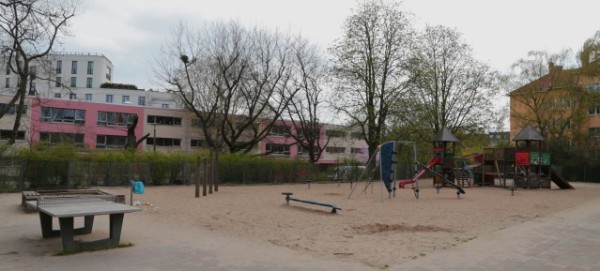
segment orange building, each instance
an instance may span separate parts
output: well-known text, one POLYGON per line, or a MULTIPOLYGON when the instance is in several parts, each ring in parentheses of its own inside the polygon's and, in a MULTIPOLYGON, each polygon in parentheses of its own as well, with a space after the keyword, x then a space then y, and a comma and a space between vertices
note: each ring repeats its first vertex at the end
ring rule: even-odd
POLYGON ((575 69, 565 69, 550 62, 549 67, 549 72, 539 78, 520 87, 509 94, 510 102, 510 136, 511 140, 524 127, 529 124, 536 128, 546 140, 559 139, 568 139, 570 144, 587 144, 592 141, 600 141, 600 60, 596 60, 575 69))

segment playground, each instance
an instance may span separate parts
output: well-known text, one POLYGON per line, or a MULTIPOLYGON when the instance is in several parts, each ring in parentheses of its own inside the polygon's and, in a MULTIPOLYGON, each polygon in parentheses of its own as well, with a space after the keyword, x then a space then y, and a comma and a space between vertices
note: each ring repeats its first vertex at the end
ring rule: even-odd
MULTIPOLYGON (((108 270, 122 270, 123 259, 141 258, 155 262, 141 267, 145 270, 185 269, 202 266, 201 261, 209 261, 210 270, 248 270, 264 270, 265 265, 280 269, 333 270, 398 269, 432 259, 444 252, 465 254, 465 247, 478 253, 497 249, 489 240, 516 229, 522 241, 531 236, 535 253, 546 252, 536 243, 562 234, 553 227, 546 227, 542 239, 536 238, 541 233, 519 231, 520 226, 555 219, 562 214, 577 213, 582 217, 580 210, 597 205, 600 194, 600 185, 563 181, 550 167, 550 154, 544 153, 536 137, 523 137, 524 144, 517 144, 517 149, 486 149, 476 167, 461 162, 454 156, 457 139, 445 128, 434 140, 433 156, 426 165, 416 160, 416 144, 407 141, 385 142, 370 160, 382 174, 380 180, 366 176, 359 181, 313 182, 309 180, 293 184, 249 185, 226 185, 217 190, 206 171, 204 185, 211 184, 200 196, 200 183, 174 186, 150 186, 144 189, 142 182, 132 182, 133 186, 92 187, 93 191, 116 195, 120 200, 138 207, 143 211, 129 214, 124 223, 122 242, 134 245, 123 250, 127 257, 121 257, 109 250, 84 253, 70 257, 84 257, 108 270), (108 254, 115 265, 108 269, 98 262, 108 254), (165 257, 178 264, 156 260, 165 257), (209 253, 193 253, 199 250, 209 253)), ((4 245, 0 255, 0 261, 15 269, 36 269, 50 262, 59 270, 69 270, 69 261, 52 256, 61 250, 60 239, 41 238, 37 213, 26 213, 18 203, 42 194, 21 194, 0 194, 0 243, 4 245)), ((78 236, 76 241, 88 242, 105 233, 99 230, 90 234, 78 236)), ((516 138, 533 133, 531 129, 525 129, 516 138)), ((501 243, 511 246, 512 240, 504 238, 501 243)), ((99 229, 109 222, 99 221, 99 229)))
MULTIPOLYGON (((168 257, 171 249, 183 253, 177 261, 179 265, 199 266, 215 257, 238 267, 251 266, 254 262, 241 251, 250 248, 253 252, 247 255, 264 254, 264 261, 283 261, 290 266, 310 266, 315 264, 325 270, 343 270, 345 264, 377 269, 396 266, 427 257, 433 253, 454 250, 469 242, 524 223, 542 218, 592 202, 600 197, 600 185, 575 184, 575 190, 547 189, 519 189, 512 196, 510 191, 493 187, 480 187, 466 188, 467 195, 457 199, 454 189, 444 188, 437 192, 431 179, 421 179, 420 199, 416 200, 410 188, 398 189, 394 198, 381 200, 382 182, 377 182, 363 193, 357 193, 349 200, 350 183, 325 183, 285 185, 223 186, 218 192, 206 197, 195 198, 193 185, 158 187, 146 187, 144 195, 134 195, 134 201, 138 201, 143 211, 130 214, 125 218, 122 242, 131 242, 133 247, 85 253, 63 257, 53 256, 61 247, 60 239, 42 239, 39 228, 39 219, 37 213, 24 213, 19 206, 21 194, 0 194, 2 219, 0 223, 0 241, 3 245, 0 260, 12 266, 25 268, 45 265, 51 262, 59 268, 62 262, 83 257, 87 259, 114 259, 117 263, 123 254, 128 261, 142 256, 135 267, 144 270, 156 270, 143 265, 150 259, 168 257), (331 214, 331 208, 310 204, 287 204, 282 192, 293 192, 294 197, 337 203, 343 209, 331 214), (192 253, 198 249, 207 247, 227 251, 227 255, 192 253), (276 259, 279 252, 302 256, 276 259)), ((129 187, 96 187, 101 190, 116 195, 129 195, 129 187)), ((100 234, 105 234, 102 220, 98 219, 100 234)), ((162 261, 163 267, 168 267, 170 263, 162 261)), ((117 270, 118 266, 104 270, 117 270)), ((353 185, 364 186, 364 182, 353 185)))

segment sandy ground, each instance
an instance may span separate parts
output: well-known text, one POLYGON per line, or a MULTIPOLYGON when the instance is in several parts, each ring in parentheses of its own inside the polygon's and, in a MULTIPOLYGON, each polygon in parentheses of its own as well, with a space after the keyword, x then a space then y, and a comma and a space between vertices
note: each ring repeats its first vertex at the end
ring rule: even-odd
MULTIPOLYGON (((237 186, 223 186, 216 192, 206 197, 194 198, 194 186, 147 187, 144 195, 134 195, 134 201, 141 201, 145 216, 152 216, 153 222, 193 229, 197 228, 259 243, 269 243, 274 246, 287 248, 316 257, 344 261, 360 262, 375 267, 392 266, 424 256, 434 251, 450 249, 475 238, 531 220, 574 207, 600 196, 600 187, 590 187, 571 190, 544 189, 518 190, 512 195, 511 191, 499 188, 484 187, 466 188, 466 194, 459 199, 453 189, 443 188, 439 192, 425 181, 421 186, 420 199, 416 199, 411 189, 398 190, 395 198, 390 199, 385 195, 383 201, 379 183, 363 192, 366 183, 359 183, 349 200, 350 184, 311 184, 310 189, 305 185, 237 186), (286 204, 282 192, 294 192, 294 197, 336 203, 343 209, 336 214, 330 214, 331 208, 296 202, 286 204)), ((117 194, 130 194, 126 188, 101 188, 106 191, 117 194)))
MULTIPOLYGON (((194 186, 147 187, 144 195, 134 195, 133 200, 141 203, 142 212, 126 215, 122 241, 134 243, 132 250, 142 241, 136 239, 139 234, 128 234, 127 229, 134 227, 142 230, 145 236, 154 236, 166 245, 192 238, 197 239, 212 235, 224 236, 232 241, 225 245, 234 249, 238 240, 274 251, 284 248, 324 261, 365 265, 376 268, 396 266, 444 250, 451 250, 469 241, 522 223, 576 207, 600 197, 600 186, 577 184, 575 190, 542 189, 518 190, 512 195, 511 191, 499 188, 487 187, 466 188, 466 194, 458 199, 454 189, 444 188, 438 192, 425 180, 421 186, 420 200, 415 199, 412 189, 398 190, 395 198, 389 199, 386 194, 382 202, 381 186, 377 184, 363 192, 366 183, 359 183, 349 199, 350 184, 312 184, 282 185, 238 186, 221 186, 217 192, 205 197, 194 198, 194 186), (336 203, 343 209, 336 214, 330 213, 331 208, 297 202, 286 204, 283 192, 294 192, 294 197, 336 203)), ((115 194, 125 194, 129 203, 129 187, 100 187, 94 188, 115 194)), ((60 251, 60 242, 54 242, 49 249, 60 251)), ((32 224, 31 234, 40 235, 32 224)), ((29 214, 29 220, 36 220, 35 215, 29 214)), ((306 261, 305 257, 299 257, 297 261, 306 261)), ((15 201, 21 199, 16 195, 12 195, 15 201)))

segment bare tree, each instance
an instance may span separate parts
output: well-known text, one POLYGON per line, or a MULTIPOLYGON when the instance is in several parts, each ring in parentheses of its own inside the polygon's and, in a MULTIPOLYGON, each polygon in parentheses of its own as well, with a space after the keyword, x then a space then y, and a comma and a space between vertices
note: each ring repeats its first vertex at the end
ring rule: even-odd
POLYGON ((137 114, 133 115, 133 119, 132 122, 127 124, 127 138, 125 146, 124 145, 125 150, 133 151, 134 152, 140 144, 146 140, 150 135, 150 133, 148 133, 139 139, 136 138, 135 131, 138 124, 139 119, 137 114))
POLYGON ((248 29, 235 22, 217 22, 206 26, 198 32, 194 32, 182 24, 174 31, 173 42, 167 45, 162 59, 158 60, 157 72, 159 77, 166 82, 171 90, 179 94, 185 106, 198 117, 206 141, 209 146, 219 148, 226 147, 229 152, 248 152, 259 142, 267 136, 268 132, 281 115, 291 99, 298 90, 293 89, 291 82, 292 62, 292 43, 290 38, 279 33, 256 28, 248 29))
POLYGON ((481 132, 494 123, 492 112, 493 108, 492 100, 496 94, 493 84, 495 76, 486 65, 482 64, 474 58, 470 47, 463 41, 459 32, 450 28, 442 26, 427 26, 423 33, 419 35, 413 47, 411 61, 408 69, 410 73, 409 90, 406 95, 402 97, 402 102, 394 111, 399 113, 407 125, 411 130, 419 132, 421 137, 429 138, 430 135, 437 133, 446 127, 456 135, 473 135, 481 132))
POLYGON ((31 65, 34 61, 43 60, 50 52, 59 37, 67 32, 67 22, 75 16, 78 4, 76 0, 24 0, 20 1, 0 1, 0 50, 2 54, 4 63, 12 73, 16 74, 19 83, 11 100, 4 110, 0 110, 0 118, 4 116, 10 107, 17 104, 16 116, 12 136, 8 143, 14 145, 20 124, 27 90, 27 83, 35 79, 37 75, 31 65))
POLYGON ((323 87, 326 74, 326 67, 325 60, 318 50, 316 46, 309 44, 307 40, 297 37, 293 51, 294 55, 293 86, 300 91, 290 101, 285 113, 281 115, 281 120, 285 122, 286 118, 291 124, 296 133, 289 133, 299 147, 302 148, 307 155, 310 163, 314 163, 318 161, 328 142, 323 140, 324 136, 321 132, 322 130, 322 125, 319 118, 321 114, 320 110, 322 106, 323 87))
POLYGON ((357 11, 346 19, 343 37, 335 42, 330 50, 333 57, 333 65, 332 74, 334 78, 335 96, 332 102, 336 109, 342 113, 360 128, 369 148, 369 156, 373 155, 382 140, 386 130, 388 117, 392 105, 397 102, 404 92, 406 75, 403 66, 409 59, 409 46, 413 38, 413 33, 408 14, 400 10, 398 3, 378 0, 360 2, 357 11))

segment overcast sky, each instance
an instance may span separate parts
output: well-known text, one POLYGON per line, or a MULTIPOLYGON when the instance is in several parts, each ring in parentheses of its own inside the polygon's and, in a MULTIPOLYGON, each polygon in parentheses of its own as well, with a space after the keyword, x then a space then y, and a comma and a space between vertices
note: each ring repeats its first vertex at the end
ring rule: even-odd
MULTIPOLYGON (((171 28, 182 22, 194 25, 209 21, 234 19, 250 26, 259 25, 297 33, 324 48, 330 46, 335 38, 342 34, 341 27, 356 5, 355 0, 140 0, 84 0, 81 12, 71 23, 72 36, 66 39, 56 51, 101 53, 108 57, 114 65, 113 81, 119 83, 134 84, 141 88, 153 88, 151 66, 171 28)), ((416 29, 422 29, 425 24, 453 27, 463 34, 463 38, 473 48, 476 58, 501 71, 506 71, 512 62, 525 56, 530 50, 542 50, 554 52, 569 48, 578 51, 586 39, 590 38, 600 27, 598 16, 600 0, 572 0, 568 1, 548 0, 504 0, 500 1, 452 0, 403 0, 402 9, 414 13, 416 29)))

